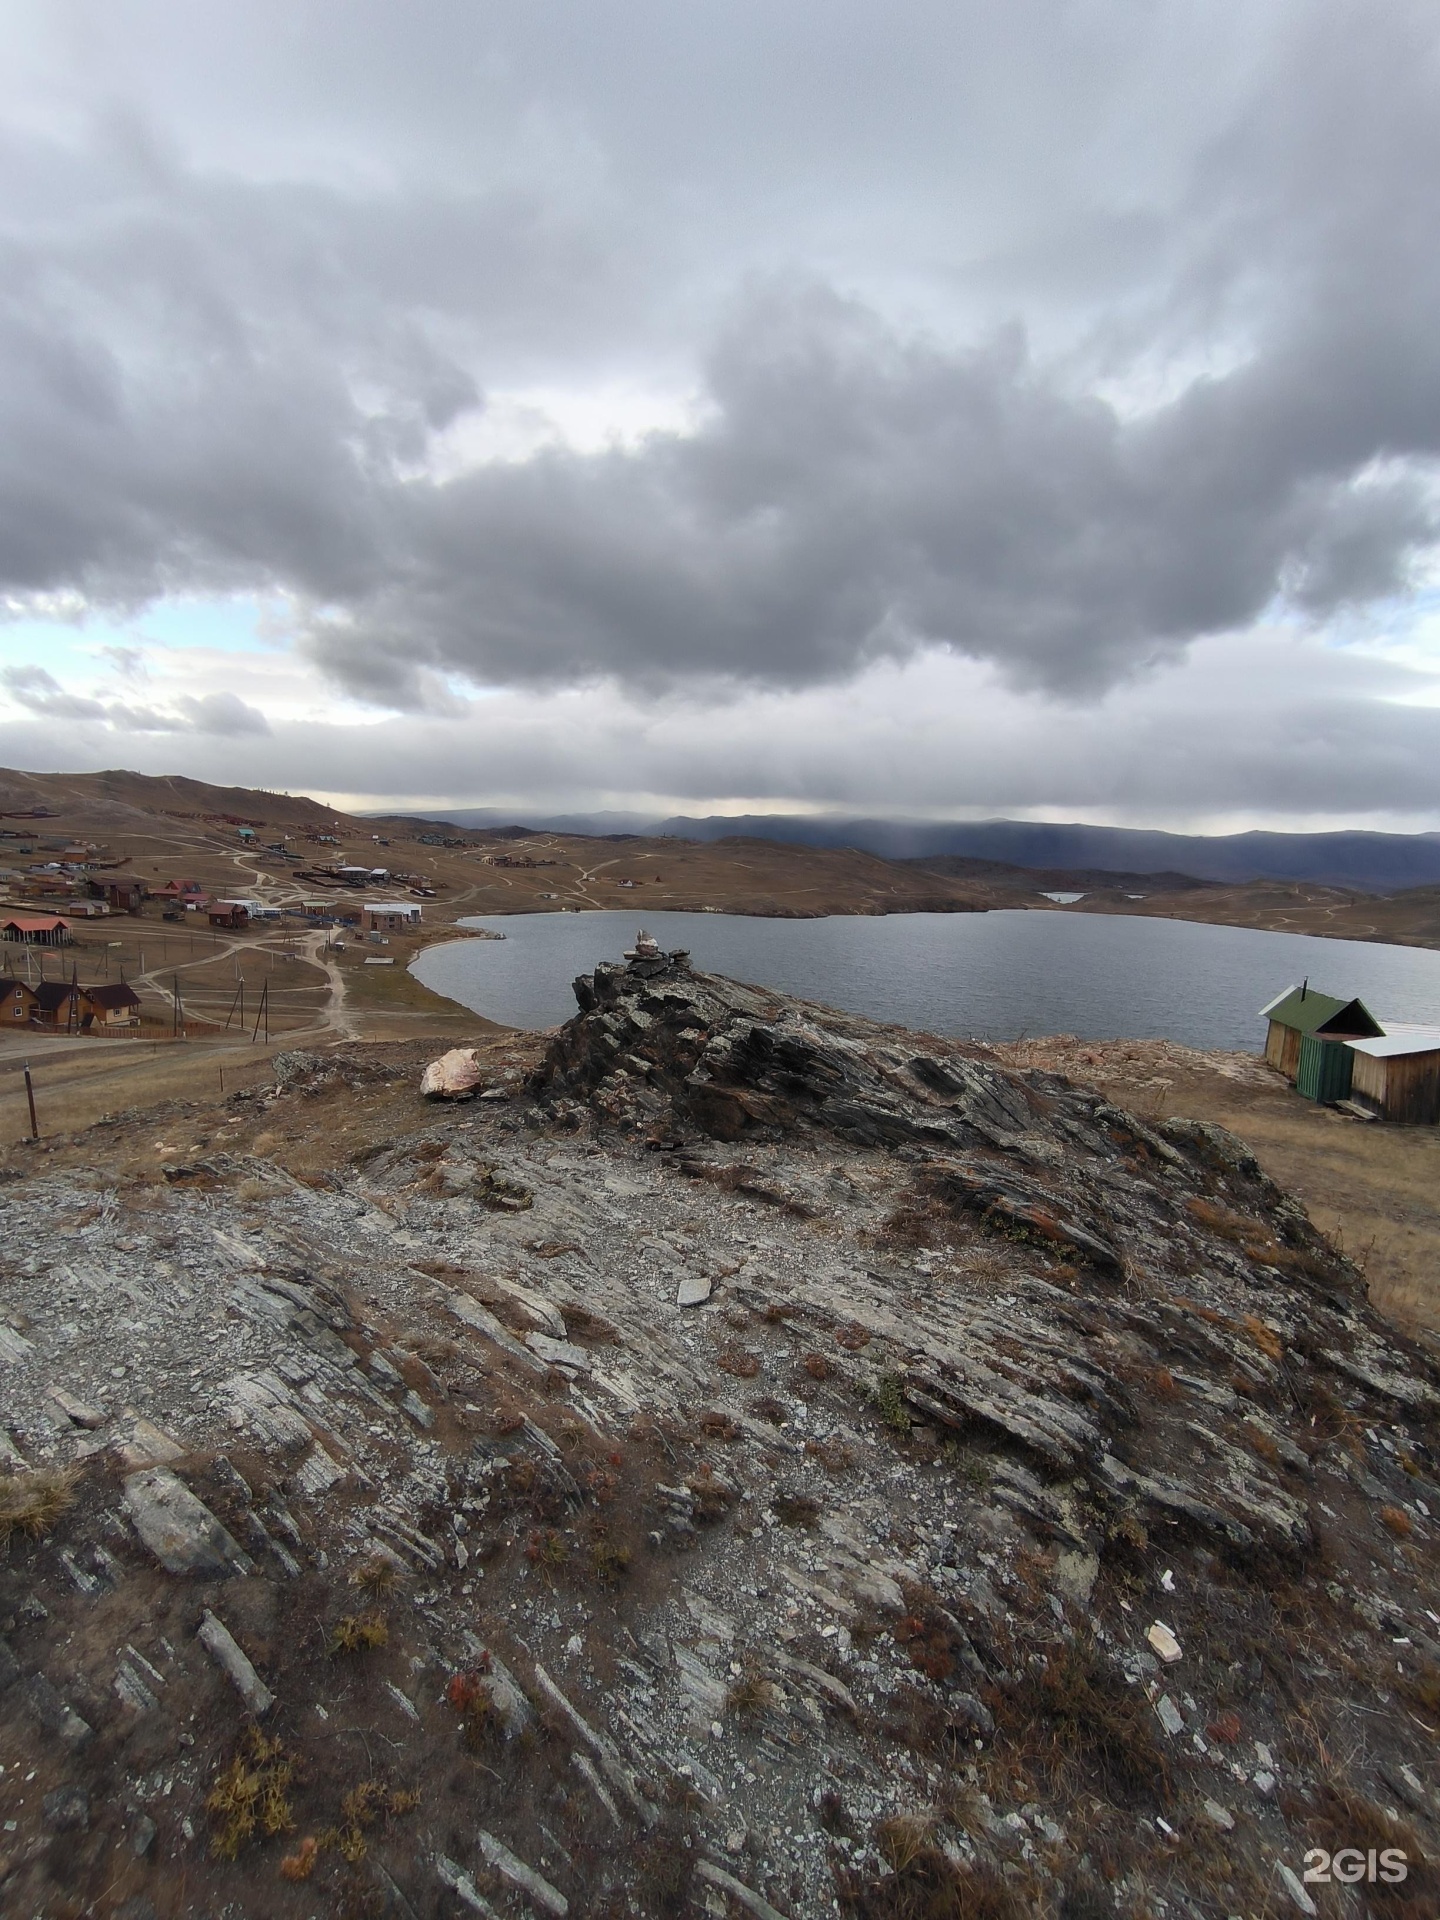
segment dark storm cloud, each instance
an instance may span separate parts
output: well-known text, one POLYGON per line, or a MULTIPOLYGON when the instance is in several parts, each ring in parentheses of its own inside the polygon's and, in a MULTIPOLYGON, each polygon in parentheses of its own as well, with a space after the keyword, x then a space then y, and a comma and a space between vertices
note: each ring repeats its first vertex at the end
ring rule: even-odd
MULTIPOLYGON (((427 465, 438 435, 479 411, 493 372, 591 370, 592 342, 658 327, 656 281, 674 234, 637 244, 605 196, 545 186, 295 185, 195 170, 122 121, 92 153, 11 139, 0 259, 0 591, 72 591, 124 604, 171 589, 286 588, 311 610, 306 645, 338 683, 363 699, 433 710, 455 700, 449 679, 544 686, 610 676, 646 690, 699 681, 803 688, 935 645, 994 663, 1013 683, 1089 698, 1201 637, 1245 626, 1280 598, 1314 618, 1402 590, 1437 537, 1433 463, 1440 454, 1440 282, 1434 246, 1440 135, 1433 15, 1419 6, 1366 9, 1339 0, 1262 48, 1182 184, 1133 223, 1155 241, 1149 265, 1108 253, 1142 187, 1077 221, 1073 252, 1097 234, 1090 301, 1177 360, 1228 362, 1145 412, 1100 398, 1082 336, 1063 358, 1033 350, 1017 325, 967 345, 883 318, 878 294, 842 297, 812 265, 807 211, 780 250, 807 269, 770 273, 736 300, 700 355, 700 425, 601 453, 553 450, 439 479, 427 465)), ((886 143, 914 162, 904 81, 913 80, 924 119, 945 87, 890 47, 884 96, 867 95, 860 145, 840 169, 846 191, 902 207, 886 143)), ((675 183, 644 177, 666 142, 625 133, 615 104, 629 85, 601 61, 596 108, 583 131, 629 192, 683 200, 675 183)), ((1055 88, 1012 78, 1036 153, 1016 170, 1041 175, 1084 146, 1082 113, 1051 129, 1055 88)), ((750 147, 789 158, 808 204, 816 185, 774 96, 735 143, 736 210, 754 204, 750 147)), ((703 103, 695 137, 710 169, 694 202, 708 213, 725 201, 703 103)), ((838 100, 817 118, 838 155, 845 121, 838 100)), ((675 120, 683 102, 658 86, 650 122, 675 120)), ((1018 28, 998 67, 1035 65, 1018 28)), ((1087 55, 1075 73, 1099 99, 1101 63, 1087 55)), ((1144 9, 1109 9, 1115 45, 1144 9)), ((973 207, 975 184, 956 175, 956 205, 973 207)))

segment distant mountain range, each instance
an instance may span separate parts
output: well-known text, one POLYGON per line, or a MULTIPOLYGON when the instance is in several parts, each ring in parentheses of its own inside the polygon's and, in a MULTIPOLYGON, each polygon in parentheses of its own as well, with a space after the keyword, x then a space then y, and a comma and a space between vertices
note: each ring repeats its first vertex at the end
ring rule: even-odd
MULTIPOLYGON (((743 836, 828 848, 851 847, 894 859, 924 860, 958 856, 1053 872, 1102 869, 1121 874, 1181 873, 1200 880, 1238 883, 1260 879, 1307 882, 1384 893, 1440 883, 1440 833, 1395 834, 1361 831, 1310 833, 1251 832, 1221 836, 1184 835, 1152 830, 1005 820, 942 823, 772 815, 655 818, 633 813, 606 813, 525 817, 522 824, 550 831, 592 835, 673 836, 697 841, 743 836)), ((492 809, 464 809, 431 816, 476 829, 515 823, 515 815, 492 809)))

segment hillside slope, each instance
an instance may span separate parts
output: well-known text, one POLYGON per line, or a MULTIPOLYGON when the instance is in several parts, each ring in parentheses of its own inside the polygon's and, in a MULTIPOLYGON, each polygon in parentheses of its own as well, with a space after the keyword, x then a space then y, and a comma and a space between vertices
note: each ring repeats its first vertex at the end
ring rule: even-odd
MULTIPOLYGON (((1429 1920, 1440 1898, 1432 1726, 1440 1685, 1436 1368, 1367 1306, 1358 1276, 1222 1130, 1179 1120, 1150 1126, 1068 1080, 737 986, 661 957, 577 981, 581 1010, 545 1052, 496 1038, 476 1054, 486 1098, 452 1109, 419 1100, 415 1049, 356 1046, 285 1058, 274 1094, 121 1118, 46 1152, 11 1148, 0 1167, 10 1550, 0 1567, 0 1896, 14 1912, 451 1914, 861 1916, 957 1915, 1002 1920, 1280 1913, 1294 1907, 1308 1848, 1401 1854, 1405 1879, 1364 1889, 1374 1913, 1429 1920), (76 1461, 73 1501, 38 1475, 76 1461)), ((1360 1911, 1332 1886, 1322 1911, 1360 1911)))

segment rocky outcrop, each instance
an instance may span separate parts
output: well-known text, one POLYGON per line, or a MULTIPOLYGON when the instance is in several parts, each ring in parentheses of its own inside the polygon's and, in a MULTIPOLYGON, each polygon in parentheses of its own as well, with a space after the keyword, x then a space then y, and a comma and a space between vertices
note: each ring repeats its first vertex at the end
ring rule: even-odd
POLYGON ((807 1313, 853 1324, 890 1351, 892 1390, 909 1415, 956 1434, 991 1433, 1048 1476, 1088 1473, 1083 1522, 1060 1523, 1030 1499, 1027 1511, 1051 1536, 1090 1546, 1126 1511, 1192 1530, 1229 1555, 1303 1556, 1314 1539, 1307 1504, 1292 1478, 1304 1465, 1304 1408, 1326 1398, 1325 1374, 1341 1373, 1400 1406, 1427 1407, 1435 1390, 1428 1363, 1362 1323, 1360 1278, 1267 1178, 1248 1149, 1218 1128, 1182 1121, 1152 1127, 1056 1075, 1006 1070, 978 1048, 930 1041, 921 1053, 908 1035, 690 970, 687 957, 650 952, 576 981, 580 1012, 553 1040, 534 1084, 552 1104, 583 1099, 599 1116, 671 1150, 692 1176, 705 1177, 705 1141, 888 1153, 906 1172, 899 1230, 938 1243, 980 1231, 993 1245, 1028 1250, 1028 1273, 1010 1288, 1002 1311, 973 1297, 898 1309, 894 1286, 874 1271, 801 1291, 807 1313), (1228 1429, 1248 1415, 1268 1428, 1258 1450, 1236 1447, 1228 1429))
POLYGON ((4 1911, 309 1911, 662 1914, 715 1909, 801 1920, 917 1913, 1140 1914, 1273 1911, 1277 1865, 1362 1830, 1412 1863, 1398 1914, 1440 1911, 1433 1717, 1440 1694, 1440 1396, 1430 1358, 1369 1308, 1358 1276, 1229 1134, 1194 1122, 1147 1123, 1069 1079, 699 974, 641 940, 626 963, 582 978, 578 1016, 551 1039, 477 1042, 488 1094, 462 1110, 421 1100, 418 1045, 294 1054, 264 1106, 281 1145, 268 1163, 218 1150, 213 1104, 120 1119, 45 1152, 0 1146, 0 1402, 0 1757, 12 1792, 0 1859, 4 1911), (206 1148, 205 1179, 157 1180, 155 1139, 206 1148))

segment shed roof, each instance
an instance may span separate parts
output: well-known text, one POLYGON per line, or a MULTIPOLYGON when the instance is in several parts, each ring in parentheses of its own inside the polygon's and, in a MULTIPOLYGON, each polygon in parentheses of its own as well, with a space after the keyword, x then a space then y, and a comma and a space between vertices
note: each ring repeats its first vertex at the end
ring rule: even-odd
POLYGON ((1260 1011, 1263 1017, 1304 1034, 1331 1032, 1335 1034, 1379 1036, 1385 1029, 1358 998, 1343 1000, 1307 986, 1289 988, 1260 1011))
POLYGON ((419 913, 420 909, 416 902, 365 902, 363 908, 365 912, 375 914, 395 914, 408 916, 419 913))
POLYGON ((1347 1042, 1353 1050, 1374 1058, 1390 1058, 1440 1052, 1440 1027, 1390 1023, 1384 1035, 1347 1042))
POLYGON ((12 927, 22 932, 45 932, 60 929, 69 930, 69 922, 60 915, 9 915, 2 924, 7 927, 12 927))

